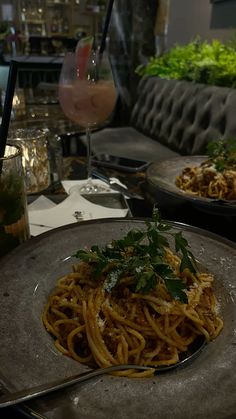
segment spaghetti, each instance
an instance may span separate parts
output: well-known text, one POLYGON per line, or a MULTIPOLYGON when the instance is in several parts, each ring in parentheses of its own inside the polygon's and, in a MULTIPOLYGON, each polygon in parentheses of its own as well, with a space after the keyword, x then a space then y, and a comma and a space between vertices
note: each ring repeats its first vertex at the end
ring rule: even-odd
POLYGON ((236 170, 231 169, 227 169, 220 171, 209 161, 205 161, 199 166, 192 167, 188 167, 184 168, 181 174, 176 177, 176 186, 177 186, 184 191, 192 195, 195 195, 207 198, 215 199, 236 200, 236 170))
MULTIPOLYGON (((224 324, 217 311, 217 302, 212 289, 213 275, 205 272, 194 272, 183 266, 183 258, 173 252, 164 241, 152 260, 156 275, 150 275, 151 269, 145 252, 146 266, 140 262, 145 248, 142 233, 133 245, 126 245, 134 235, 130 234, 127 241, 115 241, 102 252, 97 248, 80 252, 84 259, 73 265, 72 271, 58 280, 56 288, 50 296, 44 310, 42 319, 46 329, 55 339, 55 345, 59 351, 81 363, 93 367, 106 367, 118 364, 137 364, 156 368, 177 363, 181 354, 187 351, 190 345, 198 336, 204 336, 207 342, 218 336, 224 324), (98 272, 98 260, 103 262, 103 268, 98 272), (133 271, 139 275, 139 284, 133 271), (105 264, 107 254, 109 254, 109 262, 105 264), (169 280, 170 269, 173 275, 169 280), (142 275, 139 273, 143 265, 142 275), (160 253, 163 256, 159 262, 160 253), (130 268, 135 265, 135 270, 130 268)), ((154 369, 138 372, 130 369, 114 373, 115 375, 133 377, 146 377, 153 374, 154 369)), ((186 265, 186 241, 181 242, 186 265)), ((151 223, 145 236, 151 236, 151 223)), ((147 251, 151 253, 152 239, 147 251)), ((159 244, 162 236, 157 231, 159 244)), ((182 236, 178 235, 178 242, 182 236)))

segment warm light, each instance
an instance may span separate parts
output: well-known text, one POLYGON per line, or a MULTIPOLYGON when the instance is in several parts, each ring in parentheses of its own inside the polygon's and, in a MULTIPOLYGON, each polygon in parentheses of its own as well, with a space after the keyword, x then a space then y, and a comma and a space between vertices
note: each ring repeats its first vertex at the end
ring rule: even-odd
POLYGON ((20 105, 21 101, 20 102, 20 97, 19 97, 16 95, 14 95, 13 100, 13 107, 16 107, 20 105))

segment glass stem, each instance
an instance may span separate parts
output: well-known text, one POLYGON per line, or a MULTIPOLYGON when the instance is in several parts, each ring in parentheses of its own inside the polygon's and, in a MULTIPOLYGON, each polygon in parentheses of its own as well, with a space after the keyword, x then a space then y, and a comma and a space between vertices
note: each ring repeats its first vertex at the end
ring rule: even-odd
POLYGON ((92 173, 91 160, 91 132, 89 127, 87 127, 86 130, 87 148, 87 178, 89 182, 90 182, 92 178, 91 171, 92 173))

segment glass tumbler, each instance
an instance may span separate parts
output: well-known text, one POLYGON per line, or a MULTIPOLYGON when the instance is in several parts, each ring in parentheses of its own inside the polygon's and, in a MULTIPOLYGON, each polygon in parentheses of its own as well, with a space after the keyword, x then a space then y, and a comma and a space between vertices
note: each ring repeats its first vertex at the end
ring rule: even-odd
POLYGON ((0 256, 3 256, 18 245, 30 238, 29 226, 27 208, 26 194, 24 180, 24 176, 22 164, 22 156, 20 147, 10 144, 6 144, 4 157, 0 158, 0 256))
POLYGON ((12 143, 20 146, 22 151, 22 162, 24 171, 26 190, 27 194, 37 193, 47 189, 50 185, 51 182, 50 167, 48 145, 48 137, 46 131, 35 128, 25 128, 21 129, 17 129, 11 132, 9 140, 12 143))

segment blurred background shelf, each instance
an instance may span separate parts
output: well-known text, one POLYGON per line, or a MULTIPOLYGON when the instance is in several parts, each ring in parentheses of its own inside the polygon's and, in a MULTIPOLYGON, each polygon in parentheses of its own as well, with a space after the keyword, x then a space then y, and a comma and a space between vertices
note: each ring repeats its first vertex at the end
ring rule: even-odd
POLYGON ((100 0, 95 1, 83 0, 66 0, 62 1, 32 0, 6 0, 0 6, 0 23, 3 22, 8 25, 8 30, 9 34, 5 39, 3 47, 3 52, 13 54, 35 54, 44 55, 53 54, 58 55, 63 54, 66 50, 74 48, 74 41, 85 35, 94 35, 98 44, 101 36, 106 5, 106 1, 100 0), (16 50, 17 51, 13 51, 13 43, 16 50))

